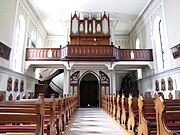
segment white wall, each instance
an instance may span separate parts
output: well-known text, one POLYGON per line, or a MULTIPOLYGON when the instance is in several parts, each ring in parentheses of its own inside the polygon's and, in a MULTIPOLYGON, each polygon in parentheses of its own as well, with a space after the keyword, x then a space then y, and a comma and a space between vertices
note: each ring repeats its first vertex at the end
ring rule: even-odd
MULTIPOLYGON (((165 14, 166 23, 167 27, 168 36, 169 44, 168 42, 169 48, 171 48, 176 45, 180 43, 180 26, 179 28, 180 21, 180 17, 178 17, 180 12, 180 7, 179 9, 180 3, 180 1, 174 0, 166 0, 164 4, 165 14)), ((172 68, 175 67, 180 67, 180 58, 178 59, 174 59, 171 54, 172 64, 172 68)))
POLYGON ((0 9, 0 35, 1 35, 0 37, 0 41, 1 41, 8 46, 11 47, 11 43, 13 30, 14 19, 15 13, 16 1, 14 0, 1 0, 0 9))
MULTIPOLYGON (((180 1, 172 0, 161 0, 159 1, 153 1, 151 4, 142 15, 135 25, 132 30, 132 35, 130 35, 133 46, 134 46, 136 39, 139 38, 141 43, 140 44, 140 48, 144 49, 148 48, 152 48, 153 50, 154 64, 153 69, 143 68, 143 78, 139 80, 138 81, 138 85, 141 92, 150 91, 152 92, 152 95, 155 91, 155 81, 159 79, 159 83, 163 78, 165 80, 166 86, 167 84, 167 78, 171 77, 174 81, 174 90, 180 89, 180 77, 179 79, 180 73, 180 59, 173 59, 170 48, 174 46, 180 42, 180 35, 179 33, 180 29, 178 26, 180 23, 180 19, 178 16, 177 18, 179 11, 180 13, 179 4, 180 6, 180 1), (165 50, 165 67, 162 71, 158 69, 160 63, 158 63, 157 59, 159 59, 157 52, 157 48, 153 38, 154 26, 154 22, 157 17, 159 17, 162 19, 162 23, 164 30, 163 36, 164 40, 165 50)), ((167 98, 170 91, 168 90, 167 90, 163 92, 167 98)), ((171 94, 174 94, 173 90, 171 94)))
POLYGON ((0 5, 0 41, 7 45, 7 46, 11 48, 10 60, 8 61, 4 59, 0 58, 0 91, 4 92, 5 90, 6 94, 6 100, 10 93, 12 93, 15 100, 15 96, 19 93, 20 93, 21 98, 24 93, 33 92, 34 92, 35 88, 35 83, 39 83, 38 82, 34 77, 34 70, 33 68, 25 69, 25 56, 26 48, 32 46, 28 46, 28 35, 34 28, 37 33, 35 39, 35 43, 37 44, 39 38, 41 40, 41 44, 37 47, 43 47, 44 45, 44 41, 46 37, 46 34, 42 27, 37 18, 34 14, 32 10, 31 11, 27 4, 25 0, 1 0, 0 5), (17 73, 11 70, 13 66, 12 67, 13 62, 14 52, 15 32, 17 20, 20 15, 23 15, 25 20, 25 34, 24 45, 22 46, 23 50, 23 56, 18 60, 22 60, 23 65, 22 69, 22 73, 17 73), (7 92, 7 81, 10 76, 14 81, 16 79, 25 81, 24 82, 24 92, 16 92, 13 91, 7 92))
MULTIPOLYGON (((13 33, 14 18, 15 14, 16 1, 14 0, 1 0, 0 5, 0 36, 1 34, 0 39, 0 41, 6 45, 11 48, 13 33)), ((0 66, 8 68, 9 66, 9 61, 8 61, 4 59, 0 58, 0 66)), ((11 51, 12 53, 12 50, 11 51)))
POLYGON ((131 48, 130 43, 130 39, 129 35, 115 35, 114 38, 114 43, 113 43, 115 47, 119 48, 118 47, 120 46, 121 49, 127 49, 131 48))
POLYGON ((48 36, 45 41, 45 47, 50 48, 59 48, 61 44, 62 47, 67 45, 68 43, 66 42, 68 42, 65 36, 48 36))
POLYGON ((27 75, 20 74, 6 68, 0 67, 0 92, 5 92, 6 94, 6 100, 8 100, 8 97, 10 93, 13 95, 13 99, 16 99, 17 94, 20 94, 21 99, 23 95, 24 94, 28 95, 29 92, 33 92, 34 93, 35 88, 35 84, 39 81, 31 77, 25 76, 27 75), (10 76, 12 79, 12 91, 8 92, 7 89, 7 81, 10 76), (18 79, 19 83, 18 86, 18 90, 16 93, 14 90, 14 83, 15 79, 18 79), (24 82, 24 92, 20 92, 20 81, 23 80, 24 82))

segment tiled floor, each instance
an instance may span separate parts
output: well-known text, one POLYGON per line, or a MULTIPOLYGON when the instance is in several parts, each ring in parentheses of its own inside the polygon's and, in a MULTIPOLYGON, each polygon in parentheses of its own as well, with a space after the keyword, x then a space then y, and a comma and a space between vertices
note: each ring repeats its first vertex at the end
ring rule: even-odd
POLYGON ((78 111, 77 115, 69 129, 66 133, 66 135, 125 135, 120 128, 121 127, 118 127, 102 109, 98 108, 79 108, 78 111))

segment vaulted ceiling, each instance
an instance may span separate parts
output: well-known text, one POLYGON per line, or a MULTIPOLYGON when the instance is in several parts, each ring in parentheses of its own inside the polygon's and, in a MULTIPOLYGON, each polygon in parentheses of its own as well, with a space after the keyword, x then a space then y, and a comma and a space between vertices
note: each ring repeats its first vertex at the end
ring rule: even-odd
POLYGON ((103 13, 105 11, 109 14, 110 18, 110 25, 112 29, 114 29, 115 34, 128 34, 131 28, 141 14, 148 5, 152 0, 27 0, 28 2, 34 9, 41 20, 46 31, 48 35, 54 36, 57 35, 65 35, 69 29, 70 23, 71 13, 73 14, 75 11, 80 12, 99 12, 103 13))

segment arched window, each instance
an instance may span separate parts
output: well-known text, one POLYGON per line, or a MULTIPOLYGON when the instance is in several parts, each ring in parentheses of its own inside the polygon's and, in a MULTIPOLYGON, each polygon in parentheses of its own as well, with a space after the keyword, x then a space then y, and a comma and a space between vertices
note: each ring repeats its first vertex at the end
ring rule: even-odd
POLYGON ((16 24, 15 40, 14 48, 13 59, 13 66, 12 68, 13 70, 21 73, 22 71, 23 55, 24 44, 25 28, 25 20, 23 16, 21 14, 18 18, 17 25, 16 24))
POLYGON ((136 49, 140 49, 140 41, 138 37, 136 40, 136 49))
MULTIPOLYGON (((137 69, 137 75, 138 79, 142 78, 142 69, 137 69)), ((136 40, 136 49, 140 49, 140 39, 138 37, 136 40)))
POLYGON ((160 71, 164 69, 165 67, 165 57, 164 59, 165 55, 164 40, 165 40, 163 34, 164 36, 164 32, 161 18, 159 17, 158 16, 155 20, 154 25, 154 30, 153 34, 155 42, 156 58, 157 70, 160 71))

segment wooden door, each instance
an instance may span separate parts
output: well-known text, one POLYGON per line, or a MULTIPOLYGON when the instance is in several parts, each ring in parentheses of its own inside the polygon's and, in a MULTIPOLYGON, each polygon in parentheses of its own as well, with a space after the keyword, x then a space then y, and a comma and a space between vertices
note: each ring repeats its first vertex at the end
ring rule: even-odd
POLYGON ((88 104, 90 107, 94 107, 99 105, 98 96, 98 81, 81 81, 80 86, 80 106, 83 107, 88 107, 88 104))

